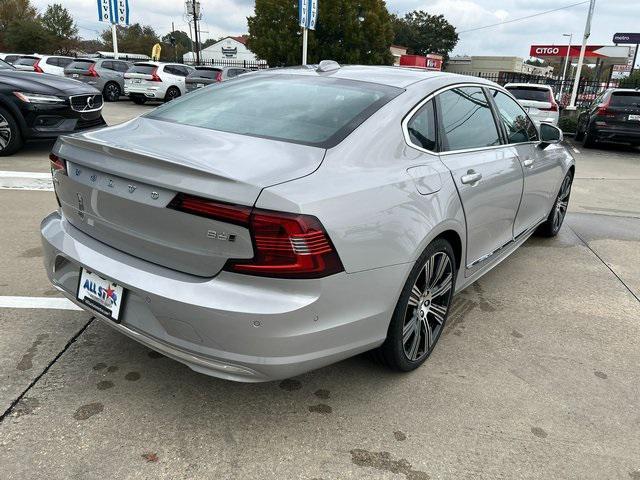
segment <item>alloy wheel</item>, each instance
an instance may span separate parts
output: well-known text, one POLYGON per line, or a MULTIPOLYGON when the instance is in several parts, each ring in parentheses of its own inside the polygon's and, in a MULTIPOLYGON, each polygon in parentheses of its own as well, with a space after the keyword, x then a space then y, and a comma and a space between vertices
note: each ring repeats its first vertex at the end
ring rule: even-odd
POLYGON ((111 83, 106 86, 106 96, 108 100, 112 102, 118 100, 120 96, 120 88, 115 84, 111 83))
POLYGON ((566 215, 571 191, 572 181, 571 175, 567 175, 564 179, 554 207, 554 212, 552 225, 554 230, 558 230, 561 226, 566 215))
POLYGON ((406 356, 410 361, 417 362, 429 354, 440 334, 446 318, 452 295, 454 274, 452 262, 449 256, 443 252, 436 252, 429 259, 421 270, 412 288, 405 314, 402 336, 403 349, 406 356))
POLYGON ((9 144, 11 140, 12 135, 11 128, 8 121, 4 116, 0 115, 0 150, 4 150, 9 144))

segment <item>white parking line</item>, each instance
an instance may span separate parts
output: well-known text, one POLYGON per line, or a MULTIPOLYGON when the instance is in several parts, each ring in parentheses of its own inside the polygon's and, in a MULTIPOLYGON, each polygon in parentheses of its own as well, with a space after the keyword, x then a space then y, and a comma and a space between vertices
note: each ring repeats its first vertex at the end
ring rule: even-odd
POLYGON ((66 298, 34 297, 6 296, 0 296, 0 308, 29 309, 43 309, 66 310, 82 310, 82 309, 66 298))
POLYGON ((53 191, 53 185, 50 173, 39 172, 0 171, 0 189, 20 190, 53 191))

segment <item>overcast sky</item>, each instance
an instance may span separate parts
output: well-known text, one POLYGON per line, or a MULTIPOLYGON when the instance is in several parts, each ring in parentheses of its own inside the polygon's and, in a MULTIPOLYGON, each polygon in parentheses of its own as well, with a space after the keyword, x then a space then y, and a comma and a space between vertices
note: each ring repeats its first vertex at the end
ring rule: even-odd
MULTIPOLYGON (((580 44, 586 18, 588 3, 531 19, 473 32, 460 34, 460 41, 453 54, 486 55, 513 55, 527 57, 531 43, 541 44, 566 43, 561 33, 574 33, 574 44, 580 44)), ((400 14, 417 9, 444 15, 461 32, 465 30, 514 19, 576 3, 581 0, 387 0, 388 10, 400 14)), ((640 0, 597 0, 590 44, 611 44, 613 33, 640 31, 640 0)), ((246 17, 253 13, 254 0, 201 0, 203 19, 204 38, 247 33, 246 17)), ((164 34, 171 30, 171 21, 175 22, 176 29, 189 30, 183 16, 185 2, 178 0, 129 0, 131 8, 131 21, 152 25, 159 34, 164 34)), ((96 21, 97 7, 96 0, 57 0, 72 12, 80 28, 81 37, 94 39, 106 25, 96 21)), ((44 10, 51 0, 32 0, 40 10, 44 10)))

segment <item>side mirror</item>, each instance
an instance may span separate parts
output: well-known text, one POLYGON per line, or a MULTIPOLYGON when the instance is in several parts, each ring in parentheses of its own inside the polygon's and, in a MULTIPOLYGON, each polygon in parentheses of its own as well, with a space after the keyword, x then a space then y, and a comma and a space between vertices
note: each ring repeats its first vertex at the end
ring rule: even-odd
POLYGON ((561 129, 553 125, 546 123, 540 123, 540 135, 541 139, 540 148, 544 149, 545 148, 550 145, 559 143, 563 141, 563 133, 561 129))

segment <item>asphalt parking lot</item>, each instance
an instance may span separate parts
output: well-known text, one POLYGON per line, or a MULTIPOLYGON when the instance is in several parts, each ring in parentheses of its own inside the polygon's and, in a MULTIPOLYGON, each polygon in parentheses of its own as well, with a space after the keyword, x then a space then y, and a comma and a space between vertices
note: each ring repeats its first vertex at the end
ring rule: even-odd
MULTIPOLYGON (((615 145, 592 151, 573 146, 577 168, 569 214, 560 235, 553 240, 533 238, 497 268, 457 296, 444 335, 427 365, 408 375, 393 374, 362 356, 280 383, 240 384, 205 377, 128 339, 81 311, 68 310, 48 283, 42 265, 39 221, 57 206, 52 192, 46 189, 49 142, 32 144, 14 157, 0 159, 0 172, 27 172, 23 175, 0 173, 0 329, 0 474, 3 479, 204 478, 229 479, 517 479, 640 479, 640 150, 615 145)), ((121 122, 151 108, 122 102, 105 106, 105 117, 110 124, 121 122)))

